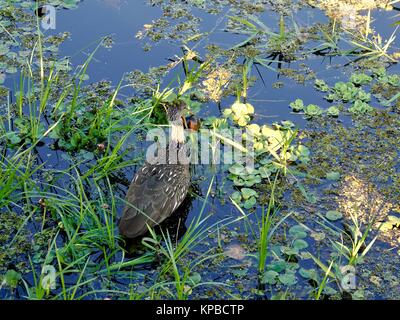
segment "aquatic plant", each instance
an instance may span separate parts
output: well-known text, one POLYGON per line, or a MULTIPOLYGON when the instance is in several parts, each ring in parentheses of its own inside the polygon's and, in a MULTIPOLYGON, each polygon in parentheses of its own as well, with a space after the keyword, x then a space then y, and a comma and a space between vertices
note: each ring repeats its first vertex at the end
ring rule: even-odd
MULTIPOLYGON (((168 65, 152 68, 147 73, 133 72, 116 86, 104 81, 88 85, 89 62, 94 54, 73 72, 70 59, 57 57, 58 46, 69 35, 49 36, 37 33, 36 17, 31 21, 17 21, 34 3, 2 1, 0 27, 3 32, 0 41, 0 85, 10 82, 8 76, 14 73, 17 79, 13 92, 0 86, 0 97, 3 108, 0 121, 0 222, 3 232, 0 242, 4 249, 0 254, 0 288, 3 297, 23 292, 23 299, 191 299, 201 297, 252 298, 256 295, 273 299, 310 298, 314 299, 339 298, 340 282, 343 278, 340 268, 343 264, 358 265, 377 242, 371 226, 349 221, 345 211, 330 206, 350 168, 365 173, 374 162, 365 140, 375 148, 388 139, 392 144, 379 161, 374 179, 399 185, 394 168, 396 149, 393 145, 397 124, 388 115, 398 111, 400 76, 389 73, 383 67, 398 60, 393 34, 387 43, 374 31, 370 20, 358 29, 344 31, 349 25, 335 18, 326 24, 299 27, 291 14, 293 1, 267 3, 276 10, 279 25, 275 30, 260 19, 266 4, 245 2, 229 3, 230 17, 222 16, 214 30, 201 32, 191 7, 204 8, 215 14, 227 8, 224 4, 199 1, 183 3, 158 2, 166 16, 145 25, 138 38, 178 41, 183 53, 169 59, 168 65), (169 229, 150 230, 142 245, 135 246, 133 254, 114 230, 130 170, 142 160, 141 140, 148 129, 166 124, 163 103, 179 98, 186 102, 191 112, 204 116, 202 127, 210 129, 213 146, 217 140, 244 151, 242 142, 254 139, 254 169, 240 163, 225 167, 210 182, 204 199, 202 189, 193 193, 202 208, 187 221, 188 231, 178 236, 169 229), (280 74, 324 92, 327 102, 306 105, 304 96, 290 103, 291 109, 305 116, 313 130, 298 130, 291 121, 264 123, 264 117, 274 116, 268 112, 260 113, 263 106, 251 86, 258 81, 268 84, 261 66, 272 70, 275 62, 280 74), (322 71, 318 76, 304 63, 295 64, 297 69, 285 68, 285 62, 306 58, 311 53, 324 56, 340 55, 352 72, 349 78, 332 84, 322 71), (208 38, 227 19, 224 30, 246 36, 232 47, 225 50, 208 38), (335 120, 344 110, 355 116, 356 134, 335 120), (248 130, 238 142, 221 135, 219 129, 232 130, 237 127, 248 130), (234 255, 223 246, 239 240, 241 250, 234 255), (236 94, 236 102, 221 112, 217 107, 226 106, 224 97, 236 94), (364 135, 374 124, 367 119, 377 120, 376 137, 364 135), (224 214, 227 208, 231 217, 213 224, 216 214, 224 214), (198 52, 205 52, 199 46, 202 39, 208 39, 204 61, 198 52), (387 108, 383 114, 373 107, 376 103, 387 108), (222 280, 213 280, 213 267, 222 280), (224 206, 221 213, 215 212, 219 204, 224 206), (323 143, 313 145, 317 135, 323 143), (55 155, 60 163, 51 163, 55 155)), ((391 215, 382 219, 381 231, 396 233, 399 228, 398 218, 391 215)), ((78 1, 49 1, 54 5, 67 8, 75 7, 78 1)), ((207 180, 208 169, 195 167, 200 173, 195 182, 207 180)), ((109 47, 113 42, 109 36, 100 46, 109 47)), ((384 184, 381 191, 388 194, 391 189, 384 184)))
POLYGON ((336 106, 333 106, 329 107, 326 111, 327 115, 333 117, 338 117, 340 113, 340 111, 338 107, 336 106))
POLYGON ((349 111, 350 112, 354 114, 365 114, 370 113, 375 109, 369 105, 369 104, 365 102, 360 100, 356 100, 353 105, 353 106, 348 109, 349 111))
POLYGON ((247 103, 241 103, 240 101, 236 101, 231 107, 232 108, 228 108, 223 111, 223 116, 228 117, 237 123, 238 125, 243 127, 247 125, 251 118, 251 116, 254 112, 254 108, 251 104, 247 103))
POLYGON ((310 105, 306 106, 304 110, 306 118, 308 118, 308 119, 322 115, 323 112, 322 111, 320 107, 314 104, 308 104, 310 105))
POLYGON ((294 102, 290 103, 290 107, 294 110, 293 111, 297 112, 304 111, 304 107, 305 108, 303 100, 300 99, 296 99, 294 102))

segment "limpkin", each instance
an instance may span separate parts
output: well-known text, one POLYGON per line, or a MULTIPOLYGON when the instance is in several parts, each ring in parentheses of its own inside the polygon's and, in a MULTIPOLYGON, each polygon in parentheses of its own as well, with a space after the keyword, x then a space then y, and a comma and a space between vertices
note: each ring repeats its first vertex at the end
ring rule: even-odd
POLYGON ((182 114, 186 104, 179 100, 167 105, 167 117, 171 127, 170 142, 165 150, 166 157, 157 157, 161 160, 154 163, 146 161, 142 168, 138 170, 131 183, 126 196, 126 205, 119 223, 119 231, 122 236, 131 239, 144 235, 148 230, 148 226, 152 227, 161 223, 173 213, 185 199, 190 183, 190 172, 188 162, 182 163, 177 156, 173 162, 169 154, 176 154, 182 150, 184 146, 184 130, 182 118, 182 114))

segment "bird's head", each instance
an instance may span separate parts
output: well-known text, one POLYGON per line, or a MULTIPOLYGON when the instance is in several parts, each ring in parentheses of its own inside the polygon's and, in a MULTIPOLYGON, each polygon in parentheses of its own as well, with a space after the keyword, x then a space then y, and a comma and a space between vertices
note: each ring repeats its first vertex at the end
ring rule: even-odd
POLYGON ((187 107, 185 102, 181 100, 177 100, 172 103, 169 103, 166 107, 167 117, 169 122, 171 126, 171 138, 172 142, 175 142, 179 144, 183 144, 185 139, 184 132, 183 119, 183 115, 186 108, 187 107))

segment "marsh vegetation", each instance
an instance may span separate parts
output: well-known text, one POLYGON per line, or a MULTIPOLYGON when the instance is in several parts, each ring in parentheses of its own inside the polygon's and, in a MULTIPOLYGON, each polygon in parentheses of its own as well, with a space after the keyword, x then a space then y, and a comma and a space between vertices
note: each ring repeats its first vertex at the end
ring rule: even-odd
MULTIPOLYGON (((400 86, 398 32, 400 1, 304 0, 179 1, 167 0, 141 2, 112 0, 80 1, 76 0, 14 1, 0 0, 0 298, 5 299, 342 299, 399 299, 400 233, 400 86), (186 103, 189 116, 201 119, 201 128, 209 131, 211 158, 219 147, 227 145, 245 152, 242 144, 223 137, 220 132, 246 129, 254 142, 252 169, 244 163, 191 165, 191 185, 185 201, 171 217, 134 242, 120 237, 117 227, 130 181, 145 159, 148 130, 169 126, 163 105, 178 98, 186 103), (56 30, 44 30, 38 8, 49 4, 56 8, 56 30)), ((244 143, 250 137, 243 135, 239 140, 244 143)))

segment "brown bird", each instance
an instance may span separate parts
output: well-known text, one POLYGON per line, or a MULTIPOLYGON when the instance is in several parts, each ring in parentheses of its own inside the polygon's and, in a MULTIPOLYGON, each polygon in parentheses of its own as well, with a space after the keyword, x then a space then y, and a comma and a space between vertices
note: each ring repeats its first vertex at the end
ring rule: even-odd
POLYGON ((171 137, 169 146, 164 151, 159 149, 159 154, 165 153, 166 157, 158 157, 159 160, 152 164, 146 161, 142 168, 137 172, 131 183, 126 196, 126 205, 119 223, 119 231, 122 236, 132 239, 144 235, 148 230, 148 226, 152 227, 161 223, 172 214, 185 199, 190 183, 190 173, 188 161, 182 161, 175 155, 184 150, 184 129, 182 119, 182 113, 186 106, 181 100, 167 105, 167 115, 171 128, 171 137))

